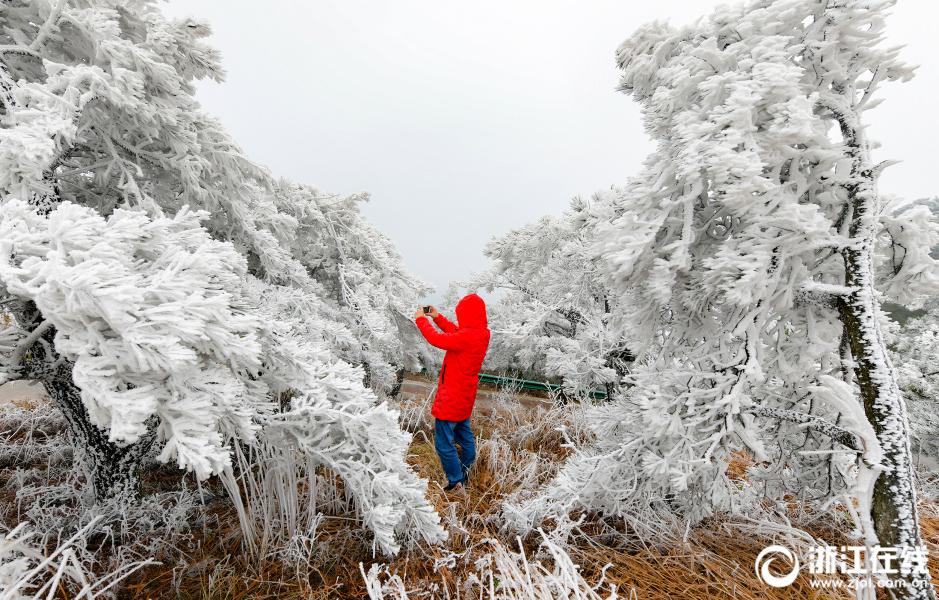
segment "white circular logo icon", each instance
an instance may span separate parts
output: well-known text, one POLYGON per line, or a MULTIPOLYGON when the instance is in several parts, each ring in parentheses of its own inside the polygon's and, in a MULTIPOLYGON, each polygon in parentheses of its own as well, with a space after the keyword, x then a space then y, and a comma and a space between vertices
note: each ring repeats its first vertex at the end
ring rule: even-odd
POLYGON ((792 551, 785 547, 780 545, 772 545, 763 549, 756 558, 755 565, 755 570, 758 577, 762 582, 772 587, 779 588, 786 587, 793 583, 799 572, 799 563, 798 559, 792 551), (784 557, 791 566, 791 570, 787 573, 780 575, 776 575, 770 571, 770 565, 780 556, 784 557))

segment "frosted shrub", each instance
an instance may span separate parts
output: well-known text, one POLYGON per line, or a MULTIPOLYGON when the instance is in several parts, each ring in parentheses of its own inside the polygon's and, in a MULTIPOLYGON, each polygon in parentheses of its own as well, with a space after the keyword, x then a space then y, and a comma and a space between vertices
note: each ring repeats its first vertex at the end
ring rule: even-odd
MULTIPOLYGON (((593 587, 585 580, 563 547, 545 536, 539 550, 550 560, 551 566, 526 556, 523 548, 516 552, 494 539, 483 540, 474 549, 482 555, 475 561, 476 572, 459 584, 464 596, 489 600, 553 600, 557 598, 584 600, 615 600, 619 598, 635 598, 634 594, 619 596, 615 585, 604 586, 602 579, 593 587)), ((374 563, 367 572, 360 566, 370 600, 413 600, 429 596, 424 590, 408 590, 401 577, 374 563)), ((440 591, 433 591, 439 597, 440 591)))
POLYGON ((584 579, 576 565, 561 546, 546 536, 541 543, 541 551, 551 559, 552 567, 546 567, 541 561, 534 561, 526 556, 519 539, 520 550, 516 552, 505 547, 496 540, 487 540, 493 549, 477 561, 477 575, 467 582, 468 593, 493 600, 506 600, 570 598, 581 600, 615 600, 622 597, 617 594, 615 585, 608 586, 608 591, 599 591, 604 587, 602 580, 593 587, 584 579))
POLYGON ((7 469, 27 470, 34 469, 52 470, 58 467, 67 467, 71 465, 73 450, 69 443, 64 421, 60 412, 45 402, 29 406, 22 406, 14 404, 4 404, 0 413, 0 470, 7 469))
POLYGON ((88 598, 109 597, 109 591, 123 579, 149 563, 145 561, 127 563, 99 578, 88 572, 79 560, 74 547, 84 542, 84 537, 94 528, 95 522, 91 522, 48 554, 45 554, 35 535, 24 522, 5 534, 0 534, 0 600, 15 600, 53 596, 56 591, 63 589, 69 590, 74 598, 88 598))
POLYGON ((923 316, 912 319, 894 333, 893 352, 900 385, 908 404, 910 422, 918 460, 934 472, 939 466, 930 460, 939 453, 939 413, 935 410, 939 396, 939 333, 939 304, 934 300, 927 304, 927 311, 923 316))

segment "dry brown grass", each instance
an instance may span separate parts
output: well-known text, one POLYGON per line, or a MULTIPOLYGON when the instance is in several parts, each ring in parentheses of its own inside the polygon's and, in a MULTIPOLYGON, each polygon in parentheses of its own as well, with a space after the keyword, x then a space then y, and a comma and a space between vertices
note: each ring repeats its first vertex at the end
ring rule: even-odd
POLYGON ((930 573, 932 576, 933 585, 939 589, 939 504, 932 502, 921 501, 919 509, 920 513, 920 528, 928 550, 928 561, 930 573))
POLYGON ((727 467, 727 474, 729 478, 736 481, 745 479, 748 470, 755 464, 751 455, 747 451, 740 450, 733 453, 727 467))
MULTIPOLYGON (((360 570, 380 561, 403 579, 408 590, 428 593, 430 597, 466 597, 466 580, 478 570, 474 562, 492 549, 486 540, 496 539, 507 548, 519 550, 514 535, 504 532, 500 512, 504 499, 521 487, 543 484, 568 452, 552 421, 530 408, 504 405, 480 407, 474 425, 479 437, 479 454, 467 492, 448 495, 442 489, 442 476, 427 420, 416 423, 408 461, 422 477, 430 479, 428 494, 451 535, 446 543, 438 546, 420 546, 391 559, 372 556, 370 538, 342 515, 327 516, 319 529, 313 563, 299 567, 275 558, 251 560, 240 549, 237 514, 221 499, 209 507, 215 524, 194 532, 178 562, 148 568, 135 575, 118 597, 123 598, 179 598, 187 600, 298 599, 368 598, 360 570)), ((605 581, 616 584, 622 597, 654 600, 729 598, 745 600, 785 598, 853 598, 849 591, 812 590, 804 577, 786 589, 773 589, 758 581, 753 570, 753 560, 769 539, 745 533, 733 523, 713 519, 690 531, 686 541, 655 548, 625 543, 612 524, 599 521, 585 523, 581 529, 597 534, 575 538, 568 552, 589 582, 605 581)), ((923 506, 923 533, 930 542, 932 572, 939 574, 939 509, 934 505, 923 506)), ((732 477, 744 478, 753 461, 741 454, 731 464, 732 477)), ((526 556, 539 558, 537 535, 522 541, 526 556)), ((811 534, 838 544, 839 530, 820 528, 811 534)))

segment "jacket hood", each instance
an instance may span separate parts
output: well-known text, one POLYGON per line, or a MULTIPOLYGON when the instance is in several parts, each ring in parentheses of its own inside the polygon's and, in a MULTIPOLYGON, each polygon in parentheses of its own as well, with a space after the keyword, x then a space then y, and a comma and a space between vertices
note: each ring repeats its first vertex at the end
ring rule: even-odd
POLYGON ((469 294, 460 300, 456 306, 455 311, 459 327, 476 328, 487 328, 487 319, 485 303, 481 297, 476 294, 469 294))

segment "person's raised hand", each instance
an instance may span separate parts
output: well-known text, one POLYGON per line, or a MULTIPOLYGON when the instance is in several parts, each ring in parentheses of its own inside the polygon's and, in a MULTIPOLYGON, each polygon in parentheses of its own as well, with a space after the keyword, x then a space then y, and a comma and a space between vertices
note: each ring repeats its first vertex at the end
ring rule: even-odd
POLYGON ((428 317, 429 315, 431 318, 435 318, 440 315, 439 314, 439 313, 435 306, 431 305, 429 307, 428 317))
POLYGON ((415 319, 422 317, 426 317, 426 316, 423 310, 423 307, 419 307, 414 316, 415 319))

